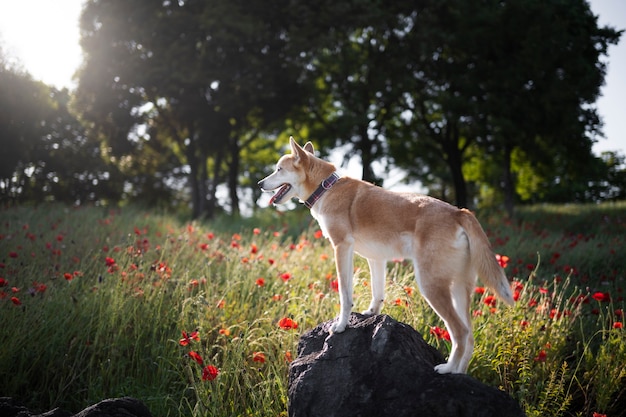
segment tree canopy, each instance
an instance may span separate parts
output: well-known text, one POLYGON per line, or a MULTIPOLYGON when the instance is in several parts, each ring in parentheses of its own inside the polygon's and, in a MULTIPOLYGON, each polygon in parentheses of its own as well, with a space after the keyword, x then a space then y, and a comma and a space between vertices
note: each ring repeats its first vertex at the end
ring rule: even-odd
POLYGON ((583 201, 624 197, 624 156, 617 153, 595 156, 591 145, 603 132, 595 104, 605 77, 608 45, 617 43, 623 31, 600 26, 585 0, 491 0, 475 4, 457 0, 331 2, 269 1, 130 0, 106 2, 87 0, 80 21, 84 58, 76 91, 59 91, 39 83, 0 60, 0 107, 0 140, 12 145, 2 154, 1 197, 21 200, 51 198, 73 201, 136 199, 152 204, 191 205, 191 216, 212 216, 221 211, 237 214, 242 206, 252 207, 260 192, 254 186, 281 152, 288 134, 316 142, 326 155, 339 149, 362 160, 364 180, 381 183, 385 175, 373 167, 401 167, 408 181, 420 181, 432 194, 460 205, 503 204, 511 213, 515 203, 546 201, 583 201))

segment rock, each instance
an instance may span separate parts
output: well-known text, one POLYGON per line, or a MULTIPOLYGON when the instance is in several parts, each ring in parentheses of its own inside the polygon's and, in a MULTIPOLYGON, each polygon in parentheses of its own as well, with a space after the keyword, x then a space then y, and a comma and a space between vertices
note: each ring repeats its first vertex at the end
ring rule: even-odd
POLYGON ((289 371, 289 417, 387 417, 423 416, 438 417, 473 416, 477 417, 500 416, 525 416, 518 404, 505 392, 486 385, 467 375, 455 374, 439 375, 434 370, 434 366, 445 361, 442 355, 434 348, 426 343, 419 333, 406 324, 400 323, 385 315, 370 316, 351 314, 349 327, 342 333, 329 336, 331 321, 322 324, 302 336, 298 346, 298 357, 291 363, 289 371))
POLYGON ((24 406, 7 397, 0 397, 0 417, 100 417, 152 417, 150 412, 144 404, 140 401, 130 397, 126 397, 104 400, 76 414, 56 408, 43 414, 36 414, 31 412, 24 406))

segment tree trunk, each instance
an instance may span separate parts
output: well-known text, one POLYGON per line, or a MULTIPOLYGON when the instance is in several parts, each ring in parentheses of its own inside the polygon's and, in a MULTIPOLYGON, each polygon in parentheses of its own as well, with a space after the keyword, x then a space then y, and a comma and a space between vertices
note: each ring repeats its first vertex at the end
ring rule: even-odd
POLYGON ((508 215, 512 219, 514 215, 514 202, 515 198, 514 181, 511 168, 511 162, 512 146, 508 143, 506 143, 504 148, 503 163, 503 167, 504 197, 504 205, 508 215))
POLYGON ((446 130, 445 135, 442 139, 442 147, 446 162, 449 168, 455 192, 455 203, 457 207, 463 208, 468 207, 468 203, 467 184, 462 170, 463 152, 459 147, 459 143, 460 141, 458 129, 454 126, 449 125, 446 130))
POLYGON ((240 213, 239 209, 238 184, 238 179, 240 164, 240 150, 238 140, 235 138, 231 138, 230 143, 230 155, 231 161, 229 165, 228 176, 228 181, 229 193, 231 204, 231 214, 237 217, 240 213))

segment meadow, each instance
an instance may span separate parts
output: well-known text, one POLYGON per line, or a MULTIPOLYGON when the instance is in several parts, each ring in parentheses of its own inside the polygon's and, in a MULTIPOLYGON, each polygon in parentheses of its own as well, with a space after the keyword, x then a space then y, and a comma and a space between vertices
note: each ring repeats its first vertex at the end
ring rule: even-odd
MULTIPOLYGON (((129 395, 144 401, 155 416, 287 416, 287 374, 300 334, 336 316, 339 310, 335 268, 330 246, 303 207, 285 214, 269 208, 254 218, 191 223, 173 215, 130 207, 120 208, 45 206, 3 208, 0 215, 0 396, 14 397, 35 410, 44 411, 58 406, 75 412, 105 398, 129 395)), ((516 306, 506 308, 478 283, 472 305, 476 349, 468 374, 515 397, 529 416, 626 416, 626 340, 624 322, 626 203, 521 207, 514 221, 497 212, 477 212, 507 275, 513 280, 516 306)), ((446 355, 450 345, 442 323, 421 298, 413 280, 411 264, 396 259, 388 265, 387 296, 383 312, 413 327, 446 355)), ((355 311, 365 310, 369 302, 369 278, 366 263, 357 257, 355 268, 355 311)))

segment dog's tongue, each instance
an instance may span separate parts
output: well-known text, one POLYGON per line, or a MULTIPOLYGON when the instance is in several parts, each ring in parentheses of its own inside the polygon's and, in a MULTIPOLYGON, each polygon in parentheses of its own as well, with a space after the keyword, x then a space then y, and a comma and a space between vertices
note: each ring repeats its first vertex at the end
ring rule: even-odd
POLYGON ((291 188, 292 187, 288 184, 283 184, 275 193, 271 198, 269 204, 271 205, 275 204, 276 201, 280 201, 283 197, 291 188))

